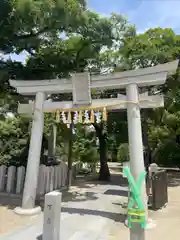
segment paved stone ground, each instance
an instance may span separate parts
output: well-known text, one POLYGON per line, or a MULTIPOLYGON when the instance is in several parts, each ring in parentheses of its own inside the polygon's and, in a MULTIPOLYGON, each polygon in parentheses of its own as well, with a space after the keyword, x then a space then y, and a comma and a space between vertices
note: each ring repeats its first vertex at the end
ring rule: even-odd
MULTIPOLYGON (((125 185, 121 180, 121 186, 119 185, 120 179, 120 174, 114 174, 113 181, 111 184, 101 184, 90 182, 82 182, 72 188, 66 196, 62 205, 61 224, 61 236, 60 240, 117 240, 121 239, 125 240, 129 240, 129 231, 124 225, 125 214, 126 210, 122 206, 124 202, 127 202, 127 190, 125 185)), ((180 235, 180 231, 178 227, 180 226, 180 188, 178 182, 177 186, 173 186, 169 188, 169 202, 168 207, 157 212, 150 212, 150 217, 156 219, 157 225, 156 229, 146 231, 146 240, 158 239, 169 240, 170 237, 174 240, 178 240, 180 235)), ((4 236, 0 237, 0 240, 42 240, 42 232, 43 214, 36 219, 36 224, 22 229, 8 236, 4 236)))
MULTIPOLYGON (((115 204, 117 200, 119 202, 122 197, 117 195, 119 192, 124 194, 124 187, 113 185, 108 185, 84 184, 77 187, 72 187, 69 196, 73 200, 69 201, 66 199, 62 205, 61 234, 61 240, 102 240, 108 240, 108 236, 110 229, 110 227, 114 221, 124 221, 124 215, 122 215, 122 208, 115 204)), ((32 226, 23 229, 10 236, 3 236, 3 239, 22 240, 20 239, 32 240, 41 239, 42 229, 42 220, 43 216, 40 216, 36 224, 32 226)))
MULTIPOLYGON (((124 213, 127 212, 119 205, 116 203, 124 201, 124 196, 128 195, 125 187, 112 184, 99 184, 96 182, 88 181, 90 182, 86 182, 82 181, 78 182, 77 186, 73 186, 68 193, 64 199, 62 204, 61 223, 61 240, 108 240, 108 236, 110 232, 110 226, 116 221, 124 222, 125 217, 124 213)), ((26 227, 16 232, 11 235, 5 236, 0 237, 0 239, 7 240, 19 240, 23 239, 30 240, 41 240, 43 218, 43 214, 36 219, 36 224, 31 225, 33 226, 26 227)))

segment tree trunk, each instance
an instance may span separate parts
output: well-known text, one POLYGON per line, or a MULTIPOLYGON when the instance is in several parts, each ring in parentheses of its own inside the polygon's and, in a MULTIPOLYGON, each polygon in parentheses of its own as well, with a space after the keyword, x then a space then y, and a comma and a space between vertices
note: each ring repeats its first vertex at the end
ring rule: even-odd
POLYGON ((104 130, 103 123, 101 123, 99 127, 97 124, 94 124, 94 126, 96 130, 96 134, 99 140, 99 145, 100 163, 99 180, 102 181, 110 181, 110 173, 109 168, 107 162, 107 149, 106 136, 106 132, 104 130))
POLYGON ((117 150, 117 145, 115 149, 115 146, 112 151, 112 162, 117 162, 118 161, 117 156, 118 151, 117 150))

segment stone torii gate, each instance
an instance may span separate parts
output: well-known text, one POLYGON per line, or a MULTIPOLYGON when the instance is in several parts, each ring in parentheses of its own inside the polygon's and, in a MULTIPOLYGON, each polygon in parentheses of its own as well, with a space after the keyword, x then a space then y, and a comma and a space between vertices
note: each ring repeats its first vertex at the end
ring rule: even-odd
MULTIPOLYGON (((33 120, 31 132, 31 137, 26 174, 22 203, 22 207, 14 209, 17 214, 28 215, 36 214, 41 211, 41 207, 35 207, 36 191, 38 179, 38 173, 43 132, 44 120, 44 112, 54 112, 59 109, 64 109, 86 107, 106 106, 109 111, 113 109, 127 109, 129 142, 130 164, 131 172, 135 180, 144 169, 142 134, 140 112, 140 108, 150 108, 163 107, 164 103, 163 96, 158 95, 154 96, 148 96, 148 93, 139 95, 138 91, 138 87, 161 85, 165 83, 168 74, 173 74, 176 70, 178 65, 178 61, 174 61, 172 62, 147 68, 123 72, 115 73, 103 76, 92 76, 90 77, 88 73, 75 74, 72 78, 68 79, 42 80, 34 81, 10 80, 10 85, 15 88, 16 88, 18 93, 24 95, 31 95, 35 96, 35 101, 28 104, 20 104, 18 109, 21 114, 33 114, 33 120), (103 90, 108 89, 121 89, 126 87, 126 96, 120 95, 118 98, 93 100, 91 98, 91 90, 95 89, 99 89, 103 90), (47 94, 69 93, 73 92, 73 101, 65 102, 50 102, 46 101, 47 94)), ((142 194, 143 201, 147 209, 145 182, 143 183, 142 194)))

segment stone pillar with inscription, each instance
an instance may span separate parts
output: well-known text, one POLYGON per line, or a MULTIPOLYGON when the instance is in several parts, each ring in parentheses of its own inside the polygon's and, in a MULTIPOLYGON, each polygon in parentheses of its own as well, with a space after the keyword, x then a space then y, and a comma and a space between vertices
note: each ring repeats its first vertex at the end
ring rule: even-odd
POLYGON ((45 195, 44 215, 43 232, 43 240, 60 240, 60 225, 61 207, 61 203, 62 193, 54 191, 45 195))

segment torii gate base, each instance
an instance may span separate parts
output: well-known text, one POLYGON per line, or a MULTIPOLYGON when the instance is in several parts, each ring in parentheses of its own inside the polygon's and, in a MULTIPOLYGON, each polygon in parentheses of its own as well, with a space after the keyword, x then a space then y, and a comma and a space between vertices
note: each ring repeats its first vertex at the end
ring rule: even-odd
MULTIPOLYGON (((90 106, 91 102, 89 91, 92 89, 113 89, 126 88, 127 94, 127 105, 128 125, 129 141, 130 163, 131 174, 132 174, 135 180, 144 169, 142 134, 140 114, 139 98, 138 87, 158 85, 164 84, 168 75, 176 71, 178 64, 178 60, 170 63, 159 65, 154 67, 118 73, 111 74, 108 76, 92 76, 91 82, 85 74, 77 75, 73 79, 56 80, 48 81, 50 80, 36 81, 10 81, 10 86, 17 88, 17 92, 24 95, 36 95, 32 128, 31 133, 31 137, 25 183, 22 204, 22 208, 16 208, 15 212, 19 214, 28 215, 36 214, 40 211, 40 207, 35 208, 36 191, 38 178, 38 169, 40 157, 44 120, 44 111, 43 106, 46 94, 55 93, 73 92, 74 105, 75 104, 90 106), (74 92, 73 85, 77 86, 78 77, 85 80, 86 84, 82 85, 86 88, 84 92, 76 87, 74 92)), ((137 239, 139 240, 144 239, 144 230, 135 227, 135 231, 131 230, 132 239, 137 239), (140 231, 140 233, 136 232, 140 231)), ((144 181, 141 194, 146 211, 147 211, 147 198, 146 194, 145 181, 144 181)))

